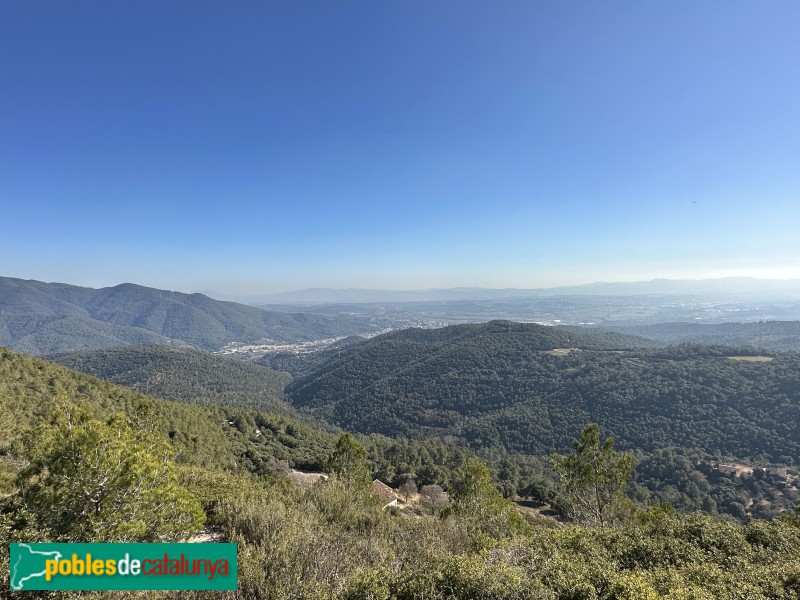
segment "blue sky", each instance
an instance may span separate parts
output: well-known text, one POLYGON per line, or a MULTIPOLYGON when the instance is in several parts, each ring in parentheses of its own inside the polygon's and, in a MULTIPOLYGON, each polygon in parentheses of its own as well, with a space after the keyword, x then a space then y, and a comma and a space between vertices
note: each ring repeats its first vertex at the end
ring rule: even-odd
POLYGON ((101 286, 128 281, 170 289, 247 294, 321 286, 401 289, 456 286, 533 287, 600 281, 726 276, 800 277, 800 5, 796 2, 321 2, 39 2, 8 0, 0 4, 0 275, 101 286))

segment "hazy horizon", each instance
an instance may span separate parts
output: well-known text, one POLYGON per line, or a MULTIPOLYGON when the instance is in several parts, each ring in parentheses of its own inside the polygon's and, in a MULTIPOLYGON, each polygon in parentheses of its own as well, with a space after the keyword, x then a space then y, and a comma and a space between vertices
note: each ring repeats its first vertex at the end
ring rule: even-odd
POLYGON ((626 290, 663 284, 665 289, 694 288, 706 294, 710 290, 733 294, 762 289, 766 292, 778 290, 784 292, 788 291, 800 293, 800 278, 763 278, 747 276, 731 276, 715 278, 688 278, 684 279, 658 278, 637 280, 599 281, 588 281, 575 284, 531 286, 500 286, 496 287, 455 285, 451 286, 435 286, 423 288, 382 288, 349 286, 343 287, 317 286, 271 291, 266 287, 252 293, 239 293, 222 290, 195 288, 183 288, 167 285, 152 285, 139 281, 116 281, 101 285, 94 285, 80 282, 59 280, 48 281, 30 277, 22 277, 0 273, 0 277, 8 277, 16 279, 38 281, 49 284, 63 284, 96 289, 116 287, 120 285, 129 284, 189 294, 200 293, 219 300, 229 300, 238 302, 255 301, 260 298, 279 299, 285 296, 302 295, 309 292, 332 292, 333 297, 340 293, 351 293, 420 294, 439 292, 464 292, 465 297, 471 297, 468 292, 544 292, 564 290, 568 293, 572 290, 586 289, 588 293, 605 294, 604 288, 618 288, 623 291, 610 293, 626 295, 626 290), (768 284, 767 288, 760 287, 768 284))
POLYGON ((101 287, 130 282, 157 288, 246 296, 324 287, 402 290, 467 287, 531 289, 604 282, 730 277, 800 278, 800 147, 797 3, 653 4, 431 3, 373 4, 193 3, 191 13, 174 4, 112 4, 92 0, 82 3, 5 3, 0 9, 0 48, 7 57, 0 125, 0 204, 6 225, 0 238, 0 275, 101 287))

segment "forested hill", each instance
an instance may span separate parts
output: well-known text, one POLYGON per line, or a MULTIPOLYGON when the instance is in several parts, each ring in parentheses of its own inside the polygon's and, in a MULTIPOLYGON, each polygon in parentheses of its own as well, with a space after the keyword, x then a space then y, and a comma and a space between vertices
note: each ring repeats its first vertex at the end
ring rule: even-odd
POLYGON ((288 373, 279 372, 258 364, 240 361, 199 350, 156 345, 131 346, 57 354, 47 358, 67 367, 152 396, 191 403, 247 407, 280 414, 294 415, 294 410, 284 397, 283 390, 292 378, 288 373))
MULTIPOLYGON (((792 510, 772 522, 755 520, 745 526, 696 513, 684 517, 663 506, 633 508, 618 493, 601 508, 614 520, 600 528, 584 514, 574 513, 574 523, 558 526, 527 509, 524 517, 494 489, 489 471, 464 450, 437 443, 364 439, 365 449, 345 435, 337 439, 288 419, 250 410, 192 405, 153 399, 35 357, 0 349, 0 536, 0 589, 8 590, 11 574, 7 542, 144 542, 182 540, 204 524, 222 540, 239 543, 237 591, 230 598, 541 598, 745 598, 760 600, 798 597, 797 547, 800 542, 800 517, 792 510), (422 486, 420 499, 388 510, 369 491, 365 467, 384 479, 390 469, 403 481, 413 473, 420 484, 434 481, 443 484, 422 486), (277 475, 284 464, 315 469, 324 461, 355 466, 353 476, 340 468, 331 479, 304 489, 277 475)), ((180 596, 199 600, 209 593, 186 591, 180 596)), ((569 502, 574 495, 568 489, 557 497, 569 502)), ((107 597, 89 592, 80 597, 107 597)))
POLYGON ((358 334, 369 330, 369 326, 355 319, 342 316, 332 317, 301 313, 272 312, 231 302, 218 301, 201 294, 187 294, 128 284, 99 289, 86 288, 64 284, 0 277, 0 345, 32 354, 48 354, 68 351, 109 347, 124 344, 169 343, 185 344, 214 351, 229 342, 253 342, 265 339, 288 342, 358 334))
POLYGON ((136 422, 144 415, 155 422, 157 429, 169 438, 179 462, 226 470, 259 471, 277 461, 284 461, 299 468, 319 468, 335 442, 333 436, 318 431, 288 417, 228 406, 200 406, 153 398, 42 359, 0 348, 0 456, 16 439, 23 439, 26 433, 37 427, 38 419, 49 421, 65 404, 80 403, 101 417, 120 411, 136 422))
POLYGON ((740 347, 747 346, 757 349, 776 351, 800 351, 800 321, 764 321, 747 323, 666 323, 646 325, 604 327, 601 329, 639 336, 670 344, 687 343, 716 344, 740 347))
MULTIPOLYGON (((292 417, 254 409, 223 405, 196 405, 151 397, 40 358, 14 352, 0 346, 0 499, 7 492, 9 469, 13 472, 18 466, 17 461, 5 459, 19 449, 26 435, 53 418, 65 405, 80 404, 102 419, 113 413, 122 413, 135 423, 152 422, 156 430, 169 439, 179 464, 243 473, 270 474, 290 468, 319 471, 335 447, 337 435, 314 428, 292 417)), ((375 436, 362 440, 369 454, 369 468, 372 473, 398 485, 412 471, 420 483, 437 483, 447 486, 471 454, 466 449, 431 441, 392 440, 375 436)))
POLYGON ((455 326, 433 331, 409 330, 386 335, 341 350, 313 373, 296 379, 286 388, 293 405, 351 430, 415 437, 454 436, 476 449, 503 448, 537 455, 568 449, 582 423, 596 422, 626 447, 648 450, 665 447, 698 448, 742 458, 762 457, 775 462, 798 462, 800 455, 800 354, 780 354, 759 362, 731 359, 740 352, 726 347, 688 346, 657 349, 634 348, 636 339, 624 336, 604 338, 591 333, 496 321, 485 325, 455 326))
POLYGON ((510 344, 515 348, 526 348, 542 350, 550 350, 556 348, 574 348, 598 350, 616 350, 657 347, 662 344, 640 337, 616 332, 568 327, 557 327, 500 320, 495 320, 487 323, 455 325, 434 329, 410 328, 391 332, 368 340, 363 346, 384 345, 388 343, 451 345, 472 345, 472 341, 478 341, 483 345, 489 346, 510 344))

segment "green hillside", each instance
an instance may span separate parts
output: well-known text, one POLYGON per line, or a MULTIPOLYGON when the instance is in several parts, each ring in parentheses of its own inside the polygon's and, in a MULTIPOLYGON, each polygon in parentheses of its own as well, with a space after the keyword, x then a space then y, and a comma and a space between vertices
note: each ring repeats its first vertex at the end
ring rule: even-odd
POLYGON ((627 447, 650 451, 666 447, 696 448, 731 456, 786 463, 800 462, 800 432, 794 425, 800 421, 800 354, 781 354, 762 362, 729 359, 740 351, 722 347, 690 346, 659 349, 635 348, 636 338, 496 321, 483 325, 449 327, 435 331, 409 330, 386 335, 340 350, 313 373, 293 380, 286 392, 295 406, 350 430, 416 437, 452 436, 477 450, 499 448, 535 455, 569 449, 575 433, 586 422, 596 422, 627 447))
MULTIPOLYGON (((42 359, 0 348, 0 454, 17 444, 30 432, 53 418, 65 403, 85 405, 99 417, 120 411, 135 420, 144 414, 170 442, 178 463, 245 473, 266 474, 292 467, 303 470, 321 470, 336 441, 336 435, 309 426, 289 416, 223 404, 224 389, 216 404, 201 405, 154 398, 42 359)), ((400 482, 411 473, 424 483, 450 484, 456 470, 471 454, 463 449, 439 442, 399 440, 373 436, 362 440, 368 452, 370 471, 388 481, 400 482)), ((193 359, 200 358, 202 365, 207 358, 194 352, 179 355, 169 366, 177 375, 193 359)), ((265 369, 232 362, 231 370, 223 369, 223 375, 258 372, 265 369)), ((204 392, 211 395, 211 386, 215 382, 231 391, 237 383, 222 379, 206 378, 204 392)), ((145 360, 149 355, 145 349, 140 349, 145 360)))
POLYGON ((187 294, 126 284, 108 288, 94 289, 68 285, 0 277, 0 344, 32 354, 49 354, 69 351, 110 347, 122 344, 171 343, 215 350, 230 342, 254 342, 265 339, 289 342, 352 335, 368 331, 371 327, 358 320, 342 316, 333 317, 268 311, 231 302, 217 301, 201 294, 187 294))
MULTIPOLYGON (((523 600, 726 599, 772 600, 797 598, 800 591, 797 548, 800 543, 800 516, 790 513, 772 522, 754 520, 745 526, 700 514, 678 515, 665 506, 637 507, 621 500, 613 521, 602 527, 588 525, 579 511, 573 523, 560 523, 520 511, 498 494, 485 467, 463 453, 440 444, 366 439, 367 448, 307 428, 295 421, 250 410, 182 404, 148 397, 40 359, 0 349, 0 534, 4 541, 145 541, 205 524, 220 540, 238 543, 238 590, 226 595, 231 598, 415 599, 502 598, 523 600), (414 502, 386 511, 359 478, 342 475, 304 489, 275 474, 281 459, 299 466, 335 465, 336 456, 360 470, 381 461, 397 472, 434 466, 451 477, 445 484, 450 493, 440 505, 414 502), (156 513, 132 482, 118 477, 102 482, 122 504, 89 514, 76 510, 86 503, 74 481, 60 476, 72 461, 53 462, 60 457, 89 456, 80 485, 94 482, 105 462, 95 460, 97 447, 125 453, 128 441, 136 445, 138 473, 168 474, 172 485, 151 479, 149 489, 163 499, 173 495, 181 504, 160 504, 156 513), (80 420, 64 422, 64 406, 76 417, 75 401, 91 413, 80 420), (157 455, 158 439, 172 447, 176 458, 157 455), (125 445, 103 435, 118 431, 125 433, 125 445), (83 430, 102 434, 100 438, 82 436, 83 430), (350 458, 336 451, 351 448, 350 458)), ((10 586, 8 544, 0 548, 0 591, 10 586)), ((186 591, 179 597, 200 600, 208 593, 186 591)), ((108 593, 80 592, 82 598, 106 598, 108 593)), ((175 598, 175 593, 151 592, 146 597, 175 598)), ((57 597, 76 597, 69 591, 57 597)))
MULTIPOLYGON (((79 352, 53 357, 69 366, 149 394, 194 403, 257 408, 299 418, 325 430, 332 430, 331 426, 316 419, 310 419, 309 413, 297 413, 283 400, 280 387, 289 377, 255 364, 236 361, 197 350, 129 346, 116 349, 79 352)), ((685 447, 672 447, 638 454, 635 496, 642 502, 667 500, 679 510, 690 512, 701 509, 711 513, 722 512, 743 520, 749 516, 774 517, 800 499, 794 487, 782 489, 769 479, 738 478, 730 479, 712 468, 714 457, 707 452, 685 447)), ((369 440, 373 474, 398 486, 408 477, 430 483, 446 483, 452 480, 451 467, 463 460, 463 450, 431 441, 396 442, 385 439, 369 440)), ((518 493, 547 501, 553 486, 546 459, 508 451, 500 445, 478 448, 483 457, 497 469, 496 482, 508 497, 518 493)), ((256 421, 263 422, 263 415, 257 419, 234 416, 244 433, 256 431, 256 421)), ((257 468, 264 468, 264 459, 256 459, 257 468)), ((406 333, 397 333, 392 337, 405 337, 406 333)), ((254 437, 258 442, 268 438, 254 437)))
POLYGON ((42 420, 48 420, 64 402, 85 404, 98 415, 120 412, 133 416, 143 412, 151 415, 159 430, 170 439, 179 463, 245 471, 255 471, 274 460, 284 461, 299 468, 318 468, 334 443, 332 436, 313 429, 287 417, 227 406, 201 406, 153 398, 41 359, 0 348, 0 397, 13 422, 9 435, 9 443, 21 439, 42 420))
POLYGON ((48 359, 70 368, 148 395, 191 403, 247 407, 275 413, 293 415, 295 410, 284 400, 283 389, 291 380, 290 374, 274 371, 261 365, 232 359, 195 349, 150 345, 146 346, 124 346, 111 349, 84 351, 52 355, 48 359))

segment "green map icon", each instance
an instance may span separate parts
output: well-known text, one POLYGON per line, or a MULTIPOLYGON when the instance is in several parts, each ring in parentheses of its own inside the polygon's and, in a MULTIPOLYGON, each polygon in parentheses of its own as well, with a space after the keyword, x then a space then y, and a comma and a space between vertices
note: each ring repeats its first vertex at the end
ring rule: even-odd
POLYGON ((9 579, 9 590, 237 590, 237 543, 51 543, 29 542, 10 544, 9 579))
POLYGON ((59 560, 62 556, 60 552, 54 551, 42 551, 33 549, 31 544, 20 543, 11 545, 10 550, 10 590, 16 590, 33 589, 26 588, 26 584, 35 585, 32 580, 45 577, 45 561, 50 560, 59 560))

